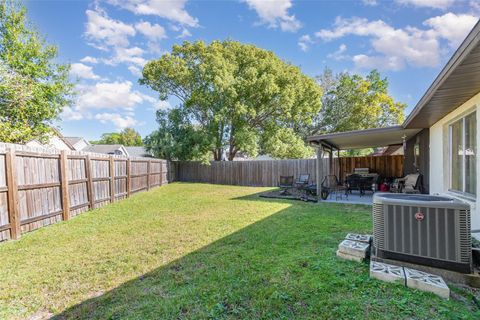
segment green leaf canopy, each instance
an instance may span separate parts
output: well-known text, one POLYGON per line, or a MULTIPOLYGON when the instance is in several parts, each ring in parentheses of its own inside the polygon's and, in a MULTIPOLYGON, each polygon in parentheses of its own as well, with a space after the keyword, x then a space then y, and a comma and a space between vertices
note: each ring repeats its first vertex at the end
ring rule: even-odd
POLYGON ((63 107, 69 104, 71 100, 73 86, 68 80, 69 66, 56 63, 57 47, 47 44, 34 28, 30 26, 27 20, 25 8, 14 1, 0 0, 0 141, 7 142, 24 143, 34 139, 45 139, 50 131, 53 120, 57 118, 63 107))
POLYGON ((272 53, 252 45, 243 44, 235 41, 215 41, 208 45, 199 41, 193 43, 185 42, 181 45, 174 46, 172 52, 146 64, 143 71, 143 78, 139 81, 159 93, 160 99, 164 100, 171 96, 176 97, 181 103, 170 112, 157 114, 161 132, 155 132, 146 140, 147 146, 158 150, 163 146, 153 145, 167 140, 171 151, 170 158, 187 159, 195 158, 208 159, 212 154, 214 160, 220 160, 225 151, 230 161, 240 151, 254 157, 260 150, 275 157, 304 157, 309 147, 302 142, 298 143, 299 137, 297 128, 310 125, 313 119, 320 109, 322 92, 318 84, 312 79, 301 72, 299 68, 283 61, 272 53), (299 153, 285 151, 291 146, 289 139, 284 139, 288 135, 296 141, 292 146, 295 150, 302 149, 299 153), (168 132, 162 129, 167 123, 170 127, 170 138, 168 132))

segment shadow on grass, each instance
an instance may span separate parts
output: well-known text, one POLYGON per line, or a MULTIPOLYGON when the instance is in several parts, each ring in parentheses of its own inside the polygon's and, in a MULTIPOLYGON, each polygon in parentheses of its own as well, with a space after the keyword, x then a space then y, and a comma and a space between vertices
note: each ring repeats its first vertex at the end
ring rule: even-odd
POLYGON ((239 198, 248 201, 276 201, 293 203, 290 207, 244 228, 183 257, 127 282, 112 290, 74 306, 58 315, 53 319, 174 319, 237 318, 241 319, 302 318, 402 318, 406 317, 427 318, 460 315, 467 316, 465 306, 457 302, 443 300, 429 294, 414 293, 398 285, 386 284, 368 279, 368 265, 336 260, 335 249, 347 232, 368 232, 371 228, 370 211, 362 206, 318 205, 285 200, 259 198, 258 194, 239 198))

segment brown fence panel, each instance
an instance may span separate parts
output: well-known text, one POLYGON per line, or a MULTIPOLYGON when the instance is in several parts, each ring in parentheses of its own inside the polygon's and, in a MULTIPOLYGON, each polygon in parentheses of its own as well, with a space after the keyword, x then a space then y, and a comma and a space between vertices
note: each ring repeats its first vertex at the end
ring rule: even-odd
POLYGON ((61 151, 52 149, 28 147, 21 145, 0 143, 0 241, 18 238, 22 234, 62 220, 66 220, 92 208, 96 208, 129 196, 129 191, 137 192, 168 183, 168 166, 166 161, 158 159, 142 158, 128 158, 71 151, 61 151))
MULTIPOLYGON (((278 186, 280 176, 293 176, 296 178, 301 174, 310 174, 310 182, 316 182, 316 159, 289 159, 287 160, 238 161, 232 161, 210 162, 210 164, 203 164, 199 162, 189 161, 185 161, 171 162, 170 167, 173 181, 195 182, 219 184, 249 186, 278 186)), ((331 164, 328 158, 323 159, 324 172, 329 172, 336 175, 342 180, 346 179, 346 175, 353 172, 355 168, 370 168, 370 172, 375 172, 385 177, 400 177, 403 173, 403 155, 395 155, 393 156, 340 157, 332 159, 331 164)))
POLYGON ((0 155, 0 241, 10 239, 10 225, 9 221, 8 200, 8 190, 6 176, 6 157, 5 153, 0 155))

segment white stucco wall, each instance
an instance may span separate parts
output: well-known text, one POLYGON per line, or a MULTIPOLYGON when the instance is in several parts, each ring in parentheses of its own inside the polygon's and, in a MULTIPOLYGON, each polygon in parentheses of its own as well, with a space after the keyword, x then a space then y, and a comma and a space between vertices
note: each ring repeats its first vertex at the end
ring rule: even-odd
MULTIPOLYGON (((480 197, 480 158, 478 154, 480 150, 480 92, 478 94, 433 125, 430 129, 430 194, 441 194, 455 197, 467 202, 471 205, 471 217, 472 229, 480 229, 480 206, 475 205, 480 197), (468 198, 462 197, 452 192, 448 192, 449 182, 449 150, 448 125, 458 118, 475 110, 477 119, 477 160, 476 165, 477 185, 476 198, 468 198)), ((474 236, 479 237, 480 233, 474 236)))

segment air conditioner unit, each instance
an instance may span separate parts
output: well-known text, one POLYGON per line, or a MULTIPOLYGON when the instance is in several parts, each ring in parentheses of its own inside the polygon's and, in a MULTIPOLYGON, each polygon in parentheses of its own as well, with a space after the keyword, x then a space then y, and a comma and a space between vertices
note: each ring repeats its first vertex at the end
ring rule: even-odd
POLYGON ((470 209, 469 205, 456 199, 441 196, 402 194, 376 193, 373 200, 374 252, 378 258, 399 260, 408 262, 466 273, 472 273, 471 260, 470 209))

